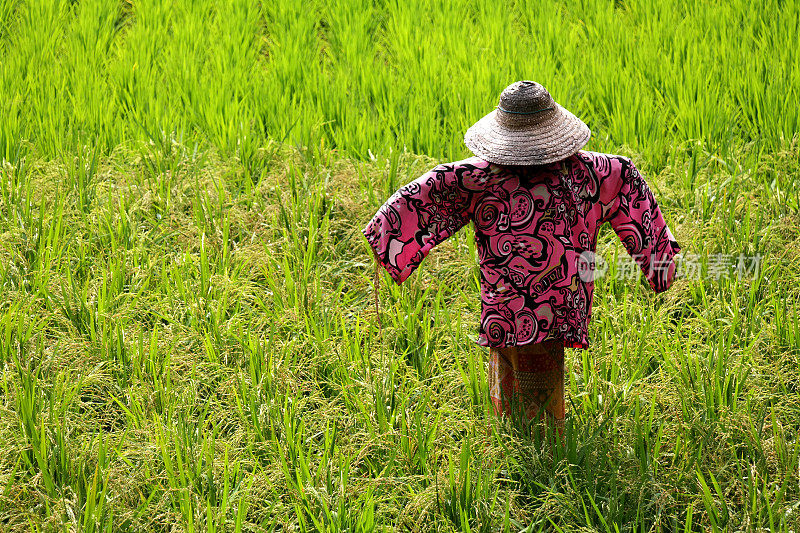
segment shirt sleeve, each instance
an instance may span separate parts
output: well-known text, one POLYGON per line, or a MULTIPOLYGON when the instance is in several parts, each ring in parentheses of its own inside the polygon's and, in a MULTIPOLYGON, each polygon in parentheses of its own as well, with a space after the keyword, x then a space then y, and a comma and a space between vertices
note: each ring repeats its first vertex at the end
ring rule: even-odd
POLYGON ((676 266, 674 257, 681 249, 670 230, 649 187, 635 166, 629 159, 621 157, 616 161, 619 165, 619 172, 612 172, 611 176, 619 176, 617 183, 609 183, 613 189, 620 188, 604 211, 608 213, 606 217, 628 252, 640 267, 650 285, 655 292, 662 292, 668 289, 674 281, 676 266))
POLYGON ((401 188, 391 196, 362 230, 378 261, 398 284, 402 283, 419 265, 433 247, 447 239, 469 221, 469 207, 472 195, 467 189, 459 185, 461 169, 453 165, 440 165, 401 188))

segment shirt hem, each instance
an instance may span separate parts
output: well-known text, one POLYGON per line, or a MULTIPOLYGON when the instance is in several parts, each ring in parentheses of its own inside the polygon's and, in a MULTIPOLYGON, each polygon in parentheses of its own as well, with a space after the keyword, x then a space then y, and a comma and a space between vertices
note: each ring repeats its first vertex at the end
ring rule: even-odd
POLYGON ((532 340, 524 342, 514 343, 501 343, 491 344, 483 337, 479 337, 476 343, 481 346, 491 348, 506 348, 518 346, 522 346, 539 343, 549 340, 561 340, 565 348, 589 349, 589 345, 588 341, 571 341, 573 340, 555 338, 536 340, 532 340))
POLYGON ((654 293, 659 294, 664 292, 671 288, 676 278, 677 270, 677 266, 674 259, 676 255, 680 253, 681 249, 680 245, 676 242, 673 242, 670 250, 665 255, 665 259, 662 258, 661 262, 669 261, 669 265, 664 280, 663 284, 659 284, 655 278, 655 276, 646 278, 654 293))
POLYGON ((369 237, 370 233, 364 229, 362 233, 373 252, 374 257, 378 264, 385 269, 397 285, 401 285, 405 279, 402 275, 401 271, 394 266, 382 259, 379 254, 379 245, 371 242, 369 237))

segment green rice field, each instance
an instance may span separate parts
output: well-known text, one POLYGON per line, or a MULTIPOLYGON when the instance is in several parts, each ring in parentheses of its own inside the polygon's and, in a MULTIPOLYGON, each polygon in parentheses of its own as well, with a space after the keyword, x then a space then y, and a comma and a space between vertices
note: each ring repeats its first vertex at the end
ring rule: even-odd
POLYGON ((182 0, 0 0, 0 532, 475 531, 791 532, 800 530, 800 106, 799 3, 793 0, 441 0, 182 0), (646 177, 685 255, 696 258, 697 271, 656 296, 643 281, 613 275, 625 251, 610 227, 601 231, 598 248, 612 268, 596 282, 589 350, 567 350, 567 420, 564 441, 553 441, 516 421, 489 416, 485 350, 475 344, 480 307, 476 255, 470 226, 434 250, 415 274, 399 288, 382 273, 376 314, 372 256, 360 230, 393 191, 439 163, 471 156, 461 140, 467 127, 493 108, 502 89, 519 78, 537 80, 593 129, 588 149, 630 156, 646 177), (760 259, 742 275, 733 266, 739 256, 760 259))

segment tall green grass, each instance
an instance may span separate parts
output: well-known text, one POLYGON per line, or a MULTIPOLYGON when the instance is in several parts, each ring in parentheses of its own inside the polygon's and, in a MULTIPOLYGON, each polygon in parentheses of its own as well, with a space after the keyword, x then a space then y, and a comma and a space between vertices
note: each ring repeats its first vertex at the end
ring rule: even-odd
MULTIPOLYGON (((563 443, 512 420, 507 423, 489 417, 484 352, 473 343, 478 313, 476 256, 469 230, 440 246, 402 288, 382 278, 380 328, 374 314, 370 256, 358 229, 392 187, 431 165, 432 159, 406 154, 371 162, 340 159, 320 150, 267 147, 257 153, 264 161, 260 181, 250 186, 247 164, 174 141, 96 158, 92 150, 77 152, 70 161, 6 164, 3 170, 0 335, 0 520, 6 530, 165 530, 208 531, 421 529, 468 530, 791 530, 798 525, 800 405, 798 401, 800 326, 795 265, 798 257, 797 209, 787 205, 766 177, 797 171, 798 148, 750 160, 751 168, 724 162, 718 154, 672 155, 674 166, 649 178, 684 247, 708 255, 731 249, 763 253, 762 267, 749 276, 678 280, 671 291, 655 297, 644 284, 608 276, 597 283, 591 350, 568 352, 569 414, 563 443), (709 190, 681 188, 688 173, 709 190), (705 194, 716 197, 711 211, 704 215, 705 194)), ((600 250, 610 258, 623 252, 611 230, 601 232, 600 250)))
POLYGON ((0 1, 0 506, 0 529, 10 531, 363 531, 405 529, 432 531, 793 531, 800 527, 800 328, 797 110, 796 3, 629 2, 401 3, 78 1, 0 1), (597 282, 590 350, 567 352, 569 413, 563 442, 517 421, 489 417, 484 352, 473 343, 479 312, 477 255, 469 228, 437 248, 401 288, 382 276, 379 324, 372 295, 371 257, 359 229, 391 192, 442 159, 467 155, 459 140, 466 126, 490 109, 500 89, 518 77, 537 79, 594 128, 593 148, 630 154, 640 163, 679 242, 707 269, 715 254, 762 254, 761 268, 740 279, 730 276, 681 279, 664 295, 653 295, 643 283, 613 277, 622 248, 609 228, 601 232, 599 249, 611 262, 610 274, 597 282))
POLYGON ((602 150, 625 145, 642 152, 645 159, 661 166, 671 145, 696 138, 711 146, 754 141, 773 151, 798 130, 800 70, 794 44, 800 13, 797 2, 624 1, 567 0, 554 2, 427 1, 353 0, 338 3, 292 0, 274 2, 201 0, 173 3, 150 0, 4 1, 0 4, 0 117, 0 155, 9 161, 18 149, 51 158, 82 143, 100 147, 104 154, 130 140, 159 140, 174 135, 188 144, 197 142, 246 159, 270 137, 308 146, 322 142, 358 159, 399 149, 452 159, 467 154, 460 140, 467 126, 492 108, 501 89, 515 79, 536 79, 550 89, 558 101, 585 119, 595 133, 592 146, 602 150))

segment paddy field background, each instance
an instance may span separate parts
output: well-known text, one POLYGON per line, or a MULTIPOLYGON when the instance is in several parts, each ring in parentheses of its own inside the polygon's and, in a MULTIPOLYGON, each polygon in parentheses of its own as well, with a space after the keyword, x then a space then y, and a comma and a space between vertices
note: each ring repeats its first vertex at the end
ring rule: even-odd
POLYGON ((794 531, 800 526, 800 214, 800 61, 797 51, 800 4, 792 1, 466 1, 380 0, 304 1, 0 0, 0 530, 7 531, 794 531), (547 445, 520 425, 487 416, 486 352, 474 343, 479 313, 478 272, 470 227, 437 248, 401 288, 381 278, 379 328, 372 291, 372 259, 360 229, 393 190, 437 164, 470 156, 460 140, 466 128, 493 107, 500 90, 517 79, 536 79, 594 130, 588 149, 630 155, 642 170, 685 254, 694 254, 701 269, 658 296, 640 281, 613 275, 624 249, 607 227, 598 246, 612 268, 596 285, 589 350, 567 352, 568 419, 564 446, 547 445), (741 254, 762 259, 741 277, 718 265, 741 254))

